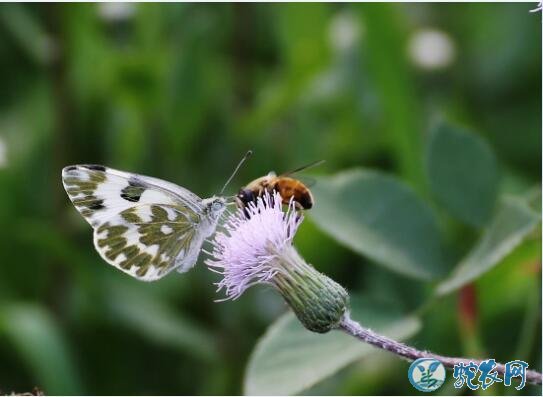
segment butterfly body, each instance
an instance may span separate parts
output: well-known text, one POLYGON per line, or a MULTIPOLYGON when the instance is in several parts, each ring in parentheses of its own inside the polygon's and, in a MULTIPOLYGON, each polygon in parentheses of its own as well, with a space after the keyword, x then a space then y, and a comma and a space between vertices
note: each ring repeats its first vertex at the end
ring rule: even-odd
POLYGON ((204 240, 214 233, 218 222, 226 207, 226 198, 214 196, 206 199, 202 199, 187 189, 159 179, 125 172, 98 165, 77 165, 64 168, 62 174, 63 184, 69 197, 76 208, 94 229, 94 244, 101 257, 112 265, 138 279, 146 281, 157 280, 175 269, 181 272, 188 271, 196 263, 204 240))

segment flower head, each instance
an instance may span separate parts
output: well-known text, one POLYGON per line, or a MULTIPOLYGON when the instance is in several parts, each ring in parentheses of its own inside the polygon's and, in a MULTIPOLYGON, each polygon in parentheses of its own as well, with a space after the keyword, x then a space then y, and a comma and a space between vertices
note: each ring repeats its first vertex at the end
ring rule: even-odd
POLYGON ((236 299, 248 288, 256 284, 263 283, 273 286, 283 297, 306 328, 315 332, 323 333, 338 327, 348 307, 348 295, 344 288, 305 262, 292 245, 293 238, 303 218, 295 209, 293 201, 288 207, 287 211, 283 211, 281 196, 277 193, 270 194, 266 193, 255 204, 251 204, 245 210, 241 209, 229 216, 222 231, 217 232, 212 242, 211 258, 205 261, 209 268, 223 276, 217 284, 219 291, 225 289, 227 299, 236 299))
POLYGON ((285 213, 282 208, 282 200, 279 193, 266 194, 258 198, 256 204, 250 203, 246 210, 240 209, 229 216, 224 226, 224 231, 218 231, 212 242, 212 259, 208 259, 206 263, 211 269, 221 274, 223 278, 218 284, 218 291, 225 289, 227 297, 231 299, 236 299, 248 288, 254 284, 269 282, 282 268, 277 264, 285 249, 291 246, 294 235, 302 221, 303 217, 295 211, 293 201, 285 213))

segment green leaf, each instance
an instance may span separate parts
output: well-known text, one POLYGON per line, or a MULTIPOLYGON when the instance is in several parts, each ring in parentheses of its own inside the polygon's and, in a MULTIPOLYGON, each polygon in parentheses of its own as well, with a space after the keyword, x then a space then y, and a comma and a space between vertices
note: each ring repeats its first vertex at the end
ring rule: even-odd
POLYGON ((413 191, 393 177, 374 171, 356 169, 340 173, 332 177, 320 178, 313 189, 316 200, 315 206, 310 213, 317 226, 341 243, 359 253, 365 255, 393 271, 419 279, 428 280, 443 275, 445 268, 439 231, 433 215, 428 206, 415 195, 413 191))
POLYGON ((327 25, 329 14, 329 9, 328 5, 320 3, 303 4, 295 3, 286 3, 276 8, 277 12, 276 16, 277 30, 281 44, 280 49, 283 53, 286 64, 287 71, 293 78, 304 79, 323 67, 329 60, 329 47, 326 41, 327 25))
POLYGON ((40 306, 28 304, 11 304, 0 308, 0 333, 4 333, 31 370, 37 384, 30 387, 36 386, 43 390, 49 395, 77 395, 82 394, 81 386, 68 350, 67 343, 54 320, 46 310, 40 306))
MULTIPOLYGON (((244 390, 245 395, 290 395, 299 393, 335 373, 342 368, 353 362, 369 355, 378 350, 340 331, 332 331, 326 334, 315 334, 305 329, 290 311, 278 319, 260 340, 254 350, 249 362, 245 379, 244 390)), ((402 318, 393 308, 373 303, 368 300, 353 300, 352 315, 354 319, 360 321, 366 326, 395 339, 404 339, 416 333, 420 327, 419 319, 410 316, 402 318)))
POLYGON ((432 131, 426 153, 426 165, 430 186, 437 198, 451 214, 468 224, 477 227, 483 226, 489 219, 494 208, 498 189, 498 179, 497 161, 490 147, 480 136, 446 124, 440 124, 432 131))
POLYGON ((421 98, 416 87, 416 79, 405 55, 405 50, 410 34, 408 24, 404 23, 402 15, 402 9, 395 4, 366 4, 357 4, 364 29, 364 40, 360 40, 367 70, 361 70, 362 76, 367 73, 367 77, 375 87, 374 94, 379 102, 381 113, 387 116, 381 118, 382 130, 402 177, 409 181, 419 192, 425 191, 422 158, 421 131, 423 117, 422 112, 421 98))
POLYGON ((43 65, 47 64, 51 59, 53 55, 53 44, 40 23, 39 19, 35 18, 28 8, 20 4, 4 4, 0 10, 0 20, 4 29, 4 34, 11 35, 24 52, 31 60, 43 65))
POLYGON ((478 278, 497 264, 517 246, 521 243, 528 234, 533 231, 540 221, 539 215, 528 206, 524 201, 510 197, 503 199, 496 215, 480 240, 467 256, 462 260, 449 277, 439 284, 436 292, 441 295, 449 293, 478 278))
POLYGON ((179 349, 181 351, 189 353, 198 358, 207 361, 217 360, 217 352, 213 337, 209 332, 186 318, 163 301, 149 293, 145 293, 142 289, 117 284, 113 288, 109 288, 110 308, 115 320, 121 322, 135 332, 139 333, 146 338, 163 345, 179 349))

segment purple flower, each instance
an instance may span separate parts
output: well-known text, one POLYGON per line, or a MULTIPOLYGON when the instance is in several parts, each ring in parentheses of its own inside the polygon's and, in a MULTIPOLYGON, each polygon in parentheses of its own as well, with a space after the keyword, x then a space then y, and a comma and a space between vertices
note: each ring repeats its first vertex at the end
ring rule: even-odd
POLYGON ((270 285, 280 293, 302 323, 309 330, 322 333, 339 327, 341 320, 348 309, 348 295, 344 288, 323 274, 317 271, 300 256, 292 244, 293 237, 304 218, 296 210, 292 201, 284 212, 281 197, 277 192, 272 195, 266 194, 245 210, 239 209, 228 217, 222 231, 218 231, 212 241, 211 259, 206 260, 207 267, 223 276, 217 284, 218 291, 225 290, 226 296, 225 300, 239 298, 248 287, 261 283, 270 285))
POLYGON ((223 227, 224 231, 217 232, 212 242, 212 259, 206 260, 206 264, 214 271, 222 275, 223 279, 217 283, 218 291, 225 290, 228 299, 236 299, 241 296, 246 289, 258 283, 269 283, 282 269, 281 258, 292 243, 293 238, 304 217, 295 211, 293 201, 285 213, 282 208, 281 197, 277 192, 272 195, 266 193, 263 197, 258 198, 255 206, 252 202, 246 210, 239 209, 229 216, 223 227))

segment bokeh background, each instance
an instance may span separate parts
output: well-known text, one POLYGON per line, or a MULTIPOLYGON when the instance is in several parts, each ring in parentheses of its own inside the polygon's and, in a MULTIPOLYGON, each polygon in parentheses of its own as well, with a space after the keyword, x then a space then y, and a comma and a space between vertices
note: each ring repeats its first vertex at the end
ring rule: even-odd
MULTIPOLYGON (((420 197, 435 215, 450 257, 445 274, 483 237, 488 224, 455 218, 438 205, 429 185, 425 153, 435 120, 463 126, 495 154, 499 195, 536 198, 534 209, 540 209, 541 155, 541 14, 528 13, 535 4, 122 4, 6 4, 0 5, 0 258, 0 388, 4 393, 33 391, 34 386, 50 394, 243 394, 252 350, 268 327, 287 309, 275 292, 262 287, 252 289, 236 302, 215 303, 217 276, 201 265, 183 276, 174 274, 152 285, 135 281, 104 263, 93 249, 90 229, 70 204, 59 179, 63 165, 95 162, 176 182, 206 197, 218 191, 243 153, 251 147, 256 154, 239 173, 229 190, 232 194, 245 183, 272 170, 285 171, 322 158, 327 162, 309 173, 328 176, 356 167, 384 172, 420 197)), ((421 326, 407 341, 442 354, 489 357, 505 362, 519 357, 541 370, 541 250, 539 225, 517 241, 480 278, 434 300, 436 282, 409 277, 341 243, 309 213, 295 243, 307 260, 364 299, 384 300, 393 312, 420 313, 421 326)), ((384 353, 373 351, 294 392, 317 394, 418 394, 406 379, 408 364, 384 353)), ((526 388, 520 392, 498 385, 490 389, 492 394, 540 394, 542 388, 526 388)), ((455 390, 449 381, 438 393, 466 393, 466 388, 455 390)), ((468 174, 477 172, 454 155, 449 164, 468 167, 468 174)), ((341 209, 344 196, 334 202, 341 209)))

